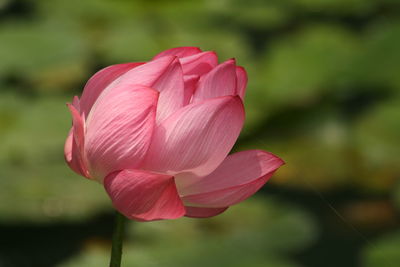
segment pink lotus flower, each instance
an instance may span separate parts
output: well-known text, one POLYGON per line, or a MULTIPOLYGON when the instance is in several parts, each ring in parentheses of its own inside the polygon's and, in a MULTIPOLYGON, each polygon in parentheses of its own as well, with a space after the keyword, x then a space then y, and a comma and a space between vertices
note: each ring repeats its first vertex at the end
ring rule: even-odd
POLYGON ((70 167, 79 174, 103 184, 116 209, 129 218, 142 221, 177 218, 182 216, 195 217, 210 217, 221 213, 231 206, 248 198, 261 188, 284 161, 268 152, 257 150, 245 151, 228 155, 240 133, 245 117, 243 103, 247 81, 247 76, 243 67, 236 66, 234 58, 218 64, 215 52, 203 52, 197 47, 182 47, 164 51, 145 63, 129 63, 110 66, 99 71, 87 82, 80 100, 76 96, 72 104, 68 104, 73 120, 73 125, 65 144, 65 158, 70 167))

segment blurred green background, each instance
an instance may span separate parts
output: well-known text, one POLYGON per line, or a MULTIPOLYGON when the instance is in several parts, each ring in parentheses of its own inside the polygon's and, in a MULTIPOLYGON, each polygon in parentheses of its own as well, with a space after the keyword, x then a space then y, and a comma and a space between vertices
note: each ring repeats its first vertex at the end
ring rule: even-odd
POLYGON ((247 122, 235 150, 254 148, 266 149, 280 156, 287 162, 257 195, 212 219, 184 219, 146 223, 129 223, 123 266, 194 266, 347 267, 361 266, 372 267, 400 266, 400 79, 400 0, 394 0, 160 0, 156 1, 88 0, 0 0, 0 267, 107 266, 114 213, 109 200, 101 186, 77 176, 63 162, 63 144, 71 122, 65 103, 81 91, 87 79, 100 68, 116 63, 149 60, 158 52, 175 46, 198 46, 205 50, 215 50, 222 60, 233 57, 247 69, 249 77, 246 105, 247 122))

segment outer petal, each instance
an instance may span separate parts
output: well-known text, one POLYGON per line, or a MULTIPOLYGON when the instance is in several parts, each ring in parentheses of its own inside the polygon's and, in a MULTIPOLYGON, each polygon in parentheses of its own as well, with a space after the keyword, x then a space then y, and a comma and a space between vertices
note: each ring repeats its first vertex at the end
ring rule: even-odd
POLYGON ((168 56, 186 57, 189 56, 200 53, 202 52, 200 48, 196 47, 179 47, 175 48, 172 48, 164 51, 156 55, 152 60, 157 59, 161 57, 168 56))
POLYGON ((222 213, 228 209, 228 207, 222 208, 206 208, 192 207, 186 206, 185 209, 186 209, 186 213, 185 215, 186 217, 199 218, 205 218, 212 217, 218 215, 222 213))
POLYGON ((155 121, 155 115, 158 96, 158 92, 148 87, 137 85, 130 86, 125 84, 117 86, 112 90, 103 92, 94 105, 87 121, 87 131, 85 143, 86 154, 92 176, 101 181, 104 176, 114 171, 129 168, 134 168, 140 164, 146 153, 151 140, 155 121))
POLYGON ((81 160, 81 153, 78 149, 76 144, 74 140, 73 129, 71 129, 66 140, 64 147, 64 157, 66 162, 73 171, 82 176, 86 177, 88 176, 86 168, 82 163, 81 160))
POLYGON ((245 93, 248 80, 247 74, 244 68, 240 66, 238 66, 236 67, 237 85, 237 92, 240 97, 244 100, 245 93))
POLYGON ((73 125, 68 136, 64 147, 64 151, 65 159, 68 164, 72 170, 81 175, 85 177, 89 177, 88 171, 85 163, 84 152, 84 148, 85 128, 84 121, 82 117, 74 106, 70 104, 66 104, 70 110, 73 120, 73 125))
POLYGON ((128 63, 124 64, 119 64, 110 66, 103 69, 99 71, 91 77, 84 87, 83 93, 80 101, 81 105, 81 109, 80 111, 88 115, 91 108, 98 97, 105 88, 113 81, 131 69, 132 69, 144 63, 128 63))
POLYGON ((190 56, 186 57, 180 59, 183 69, 185 75, 199 75, 199 76, 203 75, 208 72, 215 67, 218 63, 218 59, 216 53, 211 51, 206 51, 208 52, 204 52, 190 56))
POLYGON ((134 170, 130 169, 112 173, 107 176, 104 181, 105 188, 117 210, 118 210, 127 217, 131 219, 135 219, 141 221, 148 221, 164 219, 173 219, 181 217, 185 214, 185 209, 180 199, 172 176, 148 172, 140 170, 134 170))
MULTIPOLYGON (((73 128, 71 128, 71 130, 69 132, 64 145, 64 153, 65 159, 68 164, 70 164, 72 160, 72 155, 73 137, 73 128)), ((70 167, 72 168, 71 165, 70 167)))
POLYGON ((237 95, 236 86, 236 69, 235 60, 231 59, 219 65, 212 70, 201 78, 198 84, 197 90, 195 92, 193 96, 192 102, 197 102, 202 101, 206 99, 211 98, 222 96, 233 95, 237 95))
POLYGON ((78 110, 72 105, 71 104, 67 104, 67 105, 70 110, 72 117, 73 121, 73 125, 72 132, 73 130, 74 141, 77 145, 80 150, 83 151, 84 147, 84 142, 85 128, 84 121, 78 110))
POLYGON ((80 114, 81 111, 80 104, 80 100, 78 96, 74 96, 73 100, 72 105, 80 114))
POLYGON ((258 150, 251 150, 237 153, 228 156, 220 166, 213 172, 207 176, 195 179, 193 183, 188 183, 185 187, 183 180, 179 185, 179 191, 185 204, 190 206, 207 207, 211 208, 226 207, 238 203, 251 196, 263 186, 272 175, 284 162, 279 158, 270 153, 258 150))
POLYGON ((211 99, 201 103, 188 105, 172 115, 157 126, 144 164, 144 168, 154 171, 173 175, 182 172, 191 172, 197 175, 206 175, 215 169, 222 161, 230 151, 238 136, 243 125, 244 117, 244 111, 242 102, 239 97, 228 96, 219 98, 211 99))

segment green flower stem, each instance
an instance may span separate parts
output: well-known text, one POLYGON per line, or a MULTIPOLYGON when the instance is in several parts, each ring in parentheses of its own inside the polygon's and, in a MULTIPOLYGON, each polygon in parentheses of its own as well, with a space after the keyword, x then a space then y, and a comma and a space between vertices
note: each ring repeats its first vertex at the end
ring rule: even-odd
POLYGON ((112 241, 112 246, 110 263, 110 267, 120 267, 121 265, 122 249, 123 245, 124 227, 125 222, 126 218, 121 214, 117 211, 116 216, 114 230, 112 241))

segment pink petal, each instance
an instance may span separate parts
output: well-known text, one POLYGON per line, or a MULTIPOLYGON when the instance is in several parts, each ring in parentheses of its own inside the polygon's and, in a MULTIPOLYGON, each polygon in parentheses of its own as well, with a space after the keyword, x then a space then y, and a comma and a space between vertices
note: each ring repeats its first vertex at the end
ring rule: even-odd
MULTIPOLYGON (((262 187, 273 174, 284 162, 279 158, 268 152, 257 150, 250 150, 233 154, 227 157, 215 171, 205 177, 199 178, 195 178, 193 182, 186 181, 187 185, 184 185, 185 181, 180 181, 179 186, 179 191, 185 204, 191 206, 214 208, 225 207, 235 204, 244 200, 252 195, 262 187)), ((188 179, 190 177, 183 177, 184 178, 188 179)))
POLYGON ((197 90, 195 92, 193 96, 192 102, 197 102, 202 101, 206 99, 211 98, 222 96, 233 95, 237 95, 236 90, 236 69, 235 60, 231 59, 219 65, 212 70, 201 78, 198 84, 197 90))
POLYGON ((153 173, 141 170, 126 169, 118 172, 115 172, 107 176, 104 181, 104 186, 112 201, 116 209, 129 218, 141 221, 148 221, 166 219, 173 219, 181 217, 185 214, 185 209, 178 195, 173 176, 153 173))
POLYGON ((184 85, 182 68, 177 57, 171 56, 164 56, 137 67, 129 71, 113 82, 106 90, 112 90, 116 86, 126 84, 139 84, 153 88, 159 91, 160 93, 157 110, 157 122, 168 116, 183 106, 184 100, 184 85))
POLYGON ((80 108, 81 110, 80 105, 80 100, 78 96, 74 96, 72 104, 72 106, 80 113, 81 111, 80 108))
POLYGON ((178 48, 174 48, 166 50, 156 55, 152 60, 157 59, 161 57, 168 56, 186 57, 189 56, 200 53, 202 52, 200 48, 196 47, 176 47, 178 48))
POLYGON ((184 106, 190 103, 190 101, 197 86, 197 83, 200 77, 197 75, 188 75, 184 76, 184 83, 185 87, 184 92, 184 106))
POLYGON ((66 160, 68 164, 72 161, 72 154, 73 136, 73 128, 71 128, 66 139, 64 147, 64 152, 65 160, 66 160))
POLYGON ((112 89, 112 87, 121 84, 138 84, 146 86, 151 87, 158 90, 160 88, 154 88, 153 86, 156 82, 164 73, 168 71, 168 70, 175 61, 176 57, 172 56, 166 56, 148 62, 128 71, 117 79, 110 85, 108 89, 112 89))
POLYGON ((190 172, 200 175, 206 175, 215 169, 223 160, 229 152, 234 144, 238 136, 243 125, 244 117, 244 111, 242 102, 239 97, 228 96, 208 100, 201 103, 187 105, 160 123, 155 130, 152 142, 143 167, 149 170, 173 175, 182 172, 190 172))
POLYGON ((216 53, 211 51, 207 51, 190 56, 182 58, 180 58, 180 61, 182 65, 183 69, 185 75, 199 75, 199 76, 203 75, 208 72, 215 67, 218 63, 218 59, 216 53))
POLYGON ((156 107, 159 93, 155 90, 141 85, 119 85, 108 91, 104 91, 97 100, 87 120, 87 130, 85 144, 86 154, 92 176, 101 181, 104 176, 114 171, 129 168, 135 168, 140 164, 146 153, 151 140, 155 121, 156 107))
POLYGON ((247 74, 244 68, 240 66, 238 66, 236 67, 237 85, 237 92, 243 101, 244 99, 245 93, 248 80, 247 74))
POLYGON ((73 125, 69 134, 66 141, 64 148, 64 153, 66 161, 72 170, 81 175, 85 177, 90 177, 85 163, 84 153, 84 149, 85 129, 84 121, 78 110, 71 104, 66 104, 70 110, 73 120, 73 125))
POLYGON ((186 206, 185 209, 186 209, 186 213, 185 215, 186 217, 197 218, 205 218, 212 217, 218 215, 222 213, 228 209, 228 207, 222 208, 208 208, 190 207, 186 206))
POLYGON ((152 87, 160 92, 158 103, 157 112, 157 122, 162 120, 179 109, 184 106, 184 94, 185 92, 183 75, 182 68, 178 59, 176 57, 165 71, 157 80, 152 86, 152 87))
POLYGON ((85 173, 80 162, 78 157, 79 155, 77 157, 76 153, 79 153, 76 144, 74 143, 73 130, 74 129, 71 129, 66 140, 64 147, 64 156, 65 160, 71 169, 75 172, 80 175, 85 176, 85 173))
POLYGON ((74 140, 80 150, 83 151, 84 147, 84 138, 85 130, 84 121, 79 112, 74 106, 68 103, 67 106, 69 109, 71 113, 73 121, 73 129, 72 127, 73 132, 74 140))
POLYGON ((82 109, 80 111, 88 115, 91 108, 94 103, 103 90, 113 81, 123 74, 132 69, 144 63, 127 63, 125 64, 119 64, 110 66, 103 69, 94 74, 85 85, 81 99, 81 105, 82 109))

